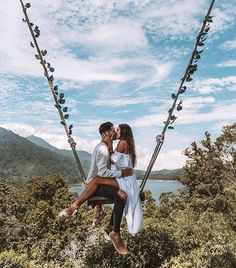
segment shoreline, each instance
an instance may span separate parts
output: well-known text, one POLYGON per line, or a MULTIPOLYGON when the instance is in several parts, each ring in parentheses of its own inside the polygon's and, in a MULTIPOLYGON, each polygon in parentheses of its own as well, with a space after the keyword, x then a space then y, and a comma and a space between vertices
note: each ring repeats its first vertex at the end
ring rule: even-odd
MULTIPOLYGON (((151 179, 153 180, 148 180, 148 182, 181 182, 178 180, 172 180, 174 179, 170 180, 156 179, 151 179)), ((77 188, 84 187, 84 184, 83 183, 79 183, 77 184, 68 184, 69 188, 77 188)), ((143 180, 138 180, 138 182, 140 182, 143 180)))

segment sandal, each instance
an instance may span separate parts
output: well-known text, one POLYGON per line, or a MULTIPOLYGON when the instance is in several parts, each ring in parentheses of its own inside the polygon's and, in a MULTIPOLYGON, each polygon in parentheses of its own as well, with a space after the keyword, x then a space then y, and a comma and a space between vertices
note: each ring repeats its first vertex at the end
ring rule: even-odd
POLYGON ((76 214, 78 210, 76 209, 74 210, 72 214, 68 214, 67 209, 65 209, 59 213, 58 216, 59 219, 70 218, 75 218, 76 216, 76 214))
POLYGON ((106 214, 105 210, 103 208, 97 212, 96 211, 96 215, 98 212, 98 216, 97 214, 96 216, 93 220, 92 227, 93 229, 97 227, 101 222, 105 216, 106 214))

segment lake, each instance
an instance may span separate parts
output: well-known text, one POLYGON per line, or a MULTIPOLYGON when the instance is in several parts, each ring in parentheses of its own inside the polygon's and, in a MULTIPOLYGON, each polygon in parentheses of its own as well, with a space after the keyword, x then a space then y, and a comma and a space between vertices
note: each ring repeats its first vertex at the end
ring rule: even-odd
MULTIPOLYGON (((160 202, 158 201, 161 194, 161 193, 166 192, 178 192, 178 190, 182 188, 182 184, 178 181, 164 180, 157 180, 153 181, 147 181, 147 182, 144 189, 149 190, 152 192, 153 198, 155 198, 157 202, 157 204, 160 202)), ((82 186, 78 186, 76 187, 71 187, 70 190, 71 192, 75 192, 79 194, 83 191, 84 187, 82 186)), ((142 181, 139 181, 139 185, 141 182, 142 181)))

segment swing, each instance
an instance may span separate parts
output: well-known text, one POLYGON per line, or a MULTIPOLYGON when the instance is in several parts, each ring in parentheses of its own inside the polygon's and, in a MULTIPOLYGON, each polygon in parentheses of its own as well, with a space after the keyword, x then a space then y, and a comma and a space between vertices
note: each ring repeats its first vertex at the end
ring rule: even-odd
MULTIPOLYGON (((172 93, 173 104, 168 111, 168 115, 163 128, 161 135, 157 135, 156 140, 157 143, 140 186, 140 195, 141 201, 145 201, 145 196, 143 190, 151 172, 154 164, 158 156, 164 141, 166 131, 175 128, 171 125, 176 121, 177 117, 173 113, 175 109, 178 111, 182 110, 182 105, 183 101, 180 99, 177 105, 178 98, 181 94, 185 93, 187 88, 184 84, 192 81, 192 74, 197 71, 197 63, 200 58, 203 51, 204 42, 206 41, 208 32, 210 28, 210 24, 213 23, 211 13, 215 0, 212 0, 199 33, 196 39, 196 41, 190 60, 185 70, 184 76, 181 80, 177 93, 172 93)), ((35 56, 36 58, 42 66, 44 71, 44 76, 47 78, 49 86, 55 102, 55 106, 58 111, 60 118, 68 139, 70 145, 84 185, 86 188, 86 177, 76 150, 76 143, 72 137, 72 131, 73 125, 68 125, 66 121, 69 117, 67 113, 67 107, 62 107, 65 103, 64 94, 58 92, 58 85, 54 85, 54 77, 52 74, 55 69, 45 59, 48 50, 40 50, 37 39, 40 35, 39 27, 30 22, 27 11, 31 6, 30 2, 25 4, 20 0, 25 18, 21 20, 28 25, 33 41, 30 42, 31 47, 36 49, 37 53, 35 56)), ((109 204, 114 203, 113 200, 103 197, 93 197, 88 200, 88 205, 94 206, 98 204, 109 204)))

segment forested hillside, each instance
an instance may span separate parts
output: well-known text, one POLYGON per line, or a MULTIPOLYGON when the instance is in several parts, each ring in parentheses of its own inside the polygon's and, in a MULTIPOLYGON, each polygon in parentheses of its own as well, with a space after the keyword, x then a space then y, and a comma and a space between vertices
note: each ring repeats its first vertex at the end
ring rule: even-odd
MULTIPOLYGON (((64 178, 66 182, 71 183, 79 183, 79 174, 78 169, 73 158, 72 157, 66 156, 57 152, 53 152, 47 149, 37 145, 22 137, 13 133, 14 132, 1 128, 0 129, 0 179, 3 180, 9 179, 19 183, 25 182, 31 178, 39 176, 46 176, 54 174, 59 174, 64 178)), ((90 166, 90 161, 88 158, 86 152, 86 158, 81 157, 82 163, 86 173, 90 166)))
POLYGON ((108 212, 101 226, 93 231, 90 227, 94 212, 84 204, 75 219, 57 220, 57 213, 68 205, 76 197, 68 191, 68 187, 60 177, 38 178, 28 182, 25 186, 18 187, 0 182, 0 267, 29 268, 62 268, 111 267, 182 268, 231 268, 236 267, 236 167, 236 124, 224 128, 221 136, 212 142, 210 134, 206 132, 205 136, 200 145, 193 142, 190 148, 185 151, 188 160, 182 180, 184 188, 180 194, 166 193, 161 196, 161 203, 159 207, 155 205, 150 193, 146 191, 146 199, 143 205, 144 211, 144 226, 138 235, 134 237, 127 233, 125 221, 122 225, 122 235, 130 253, 126 256, 119 255, 114 249, 111 242, 107 237, 103 229, 109 221, 110 207, 106 208, 108 212))
MULTIPOLYGON (((76 184, 80 182, 79 177, 79 172, 77 167, 71 150, 59 149, 51 145, 42 139, 32 135, 27 138, 24 138, 10 131, 0 127, 0 180, 4 180, 9 179, 18 183, 23 183, 31 178, 39 176, 47 176, 55 174, 60 174, 68 184, 76 184)), ((167 170, 155 171, 150 174, 150 179, 172 180, 176 180, 178 176, 183 175, 183 169, 178 169, 174 170, 167 170)), ((91 156, 88 152, 82 151, 78 151, 85 173, 86 174, 88 173, 90 166, 91 156)), ((136 172, 138 179, 143 179, 144 171, 137 170, 136 172)))

